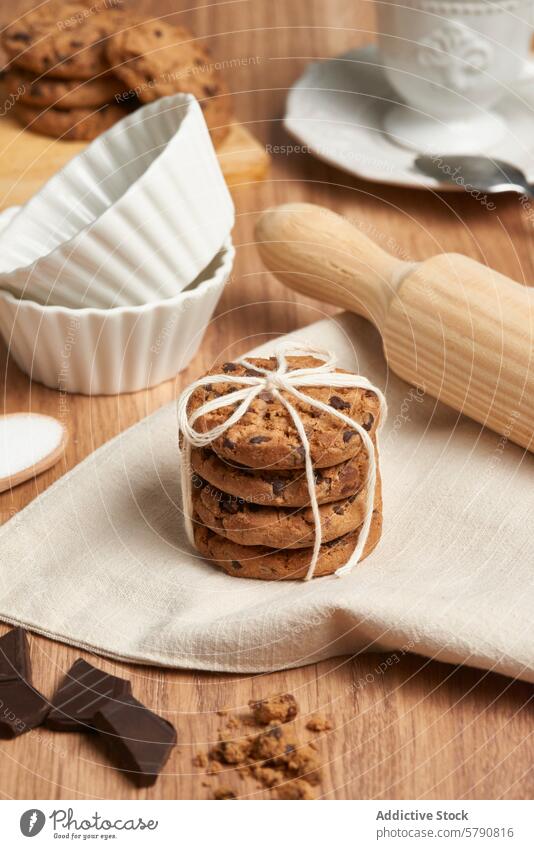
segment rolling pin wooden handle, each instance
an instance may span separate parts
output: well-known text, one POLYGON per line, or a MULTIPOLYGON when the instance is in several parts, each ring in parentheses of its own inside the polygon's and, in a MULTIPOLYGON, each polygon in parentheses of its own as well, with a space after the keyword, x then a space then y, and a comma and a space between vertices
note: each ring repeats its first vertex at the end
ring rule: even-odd
POLYGON ((399 282, 407 272, 413 269, 413 264, 402 261, 385 252, 346 219, 327 209, 313 204, 295 203, 283 205, 265 212, 259 220, 256 229, 258 248, 266 267, 291 288, 309 296, 355 312, 370 320, 380 329, 387 316, 389 301, 399 282))
POLYGON ((371 320, 381 332, 387 363, 396 374, 519 445, 534 451, 534 289, 517 283, 466 256, 443 253, 419 263, 406 263, 384 252, 344 218, 312 204, 290 204, 266 212, 258 222, 256 230, 259 251, 267 267, 285 284, 307 295, 353 311, 371 320))

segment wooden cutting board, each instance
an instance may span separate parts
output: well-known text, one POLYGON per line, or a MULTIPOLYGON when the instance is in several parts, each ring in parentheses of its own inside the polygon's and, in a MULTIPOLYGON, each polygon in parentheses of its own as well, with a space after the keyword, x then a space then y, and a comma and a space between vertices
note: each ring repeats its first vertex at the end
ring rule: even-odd
MULTIPOLYGON (((6 116, 0 119, 0 208, 22 204, 30 197, 58 170, 69 160, 87 146, 87 142, 57 140, 25 130, 11 117, 6 116)), ((227 137, 217 149, 218 158, 223 172, 229 186, 264 179, 269 166, 270 158, 261 144, 244 126, 237 123, 232 126, 227 137)))

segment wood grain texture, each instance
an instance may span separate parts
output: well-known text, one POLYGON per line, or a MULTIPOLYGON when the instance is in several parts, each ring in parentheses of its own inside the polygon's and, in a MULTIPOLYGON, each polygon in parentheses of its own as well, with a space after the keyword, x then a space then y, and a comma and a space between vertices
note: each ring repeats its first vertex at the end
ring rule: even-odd
MULTIPOLYGON (((215 711, 225 705, 240 712, 249 699, 284 689, 295 694, 304 714, 321 708, 334 718, 335 730, 321 737, 320 749, 325 779, 322 786, 325 798, 532 798, 533 786, 532 686, 486 673, 405 655, 380 673, 381 656, 369 655, 353 658, 340 658, 288 672, 250 677, 170 672, 96 660, 107 670, 132 677, 135 695, 178 725, 179 744, 157 785, 150 790, 136 791, 108 764, 89 738, 80 735, 62 736, 39 730, 0 745, 0 793, 6 798, 210 798, 211 789, 202 786, 200 771, 192 766, 191 755, 213 741, 223 720, 215 711)), ((29 382, 3 355, 3 413, 27 409, 59 416, 69 427, 70 439, 62 462, 39 478, 0 496, 0 519, 6 520, 82 458, 112 436, 178 395, 180 388, 221 356, 228 358, 278 334, 303 326, 331 312, 326 306, 290 292, 265 272, 253 243, 253 227, 262 209, 286 201, 310 201, 329 206, 360 222, 363 232, 402 259, 419 259, 443 251, 459 251, 484 262, 517 280, 533 281, 533 228, 514 197, 500 197, 493 213, 466 195, 439 195, 366 184, 301 154, 279 153, 267 182, 234 186, 238 215, 235 237, 238 256, 234 274, 199 353, 187 371, 154 390, 115 398, 66 397, 29 382)), ((374 27, 370 2, 335 0, 242 0, 221 2, 173 17, 192 26, 199 36, 207 36, 218 60, 256 57, 228 67, 227 80, 235 95, 237 118, 267 145, 290 143, 280 125, 288 86, 312 57, 327 57, 372 39, 374 27)), ((31 641, 36 686, 49 696, 64 671, 81 652, 35 636, 31 641)), ((235 785, 241 795, 254 797, 260 791, 230 774, 223 783, 235 785)), ((177 6, 170 0, 153 1, 161 16, 177 6)), ((149 12, 151 3, 138 4, 149 12)))
MULTIPOLYGON (((0 119, 0 150, 2 154, 0 165, 0 208, 22 204, 41 188, 47 179, 87 146, 87 142, 57 140, 24 130, 12 116, 7 114, 0 119)), ((228 134, 217 150, 221 169, 229 185, 252 182, 263 178, 268 170, 270 159, 265 149, 246 128, 236 123, 231 126, 228 134)))

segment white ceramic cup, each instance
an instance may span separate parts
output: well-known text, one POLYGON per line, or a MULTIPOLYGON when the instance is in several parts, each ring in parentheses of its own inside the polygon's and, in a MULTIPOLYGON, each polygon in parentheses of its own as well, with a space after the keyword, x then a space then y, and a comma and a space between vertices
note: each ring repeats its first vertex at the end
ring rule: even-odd
POLYGON ((491 108, 521 80, 534 79, 534 67, 529 61, 533 0, 402 0, 376 0, 378 41, 387 78, 404 102, 387 110, 384 123, 386 131, 401 145, 426 152, 469 153, 489 147, 505 134, 506 128, 501 118, 491 108))

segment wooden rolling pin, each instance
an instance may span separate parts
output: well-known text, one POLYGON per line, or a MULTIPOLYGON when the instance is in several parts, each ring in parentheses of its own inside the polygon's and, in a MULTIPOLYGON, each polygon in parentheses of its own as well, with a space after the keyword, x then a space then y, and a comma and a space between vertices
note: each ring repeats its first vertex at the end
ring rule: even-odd
POLYGON ((397 375, 528 450, 534 451, 534 291, 461 254, 441 254, 419 263, 408 263, 385 252, 344 218, 322 207, 296 202, 266 211, 257 223, 256 234, 260 253, 267 268, 288 286, 304 294, 358 313, 373 322, 381 334, 387 363, 397 375))

